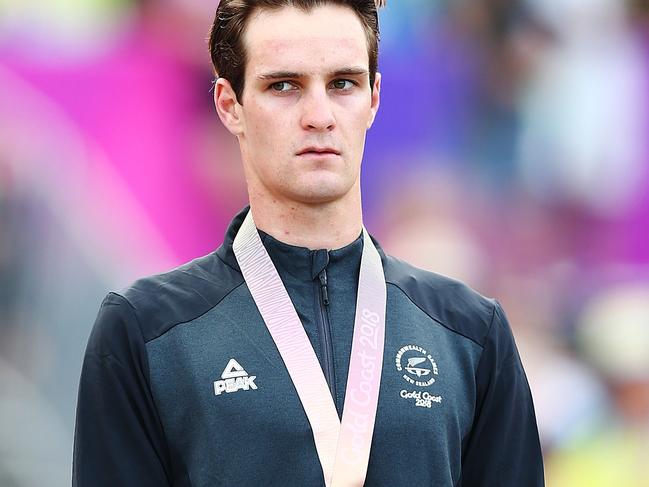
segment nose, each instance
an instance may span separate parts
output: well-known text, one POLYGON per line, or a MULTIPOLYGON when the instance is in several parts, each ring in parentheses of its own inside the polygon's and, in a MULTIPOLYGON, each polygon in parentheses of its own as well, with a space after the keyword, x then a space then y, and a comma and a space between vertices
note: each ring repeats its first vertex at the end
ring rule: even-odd
POLYGON ((330 131, 335 127, 336 122, 333 110, 332 101, 328 96, 326 88, 321 89, 312 89, 305 92, 302 98, 302 110, 301 125, 305 130, 314 131, 330 131))

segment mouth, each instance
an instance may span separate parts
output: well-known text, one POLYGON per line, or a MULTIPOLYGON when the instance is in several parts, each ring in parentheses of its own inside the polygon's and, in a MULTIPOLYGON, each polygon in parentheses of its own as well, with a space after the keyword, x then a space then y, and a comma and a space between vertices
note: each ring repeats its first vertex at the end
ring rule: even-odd
POLYGON ((298 156, 326 156, 335 155, 339 156, 340 152, 333 148, 327 147, 321 147, 314 146, 308 147, 300 150, 297 153, 298 156))

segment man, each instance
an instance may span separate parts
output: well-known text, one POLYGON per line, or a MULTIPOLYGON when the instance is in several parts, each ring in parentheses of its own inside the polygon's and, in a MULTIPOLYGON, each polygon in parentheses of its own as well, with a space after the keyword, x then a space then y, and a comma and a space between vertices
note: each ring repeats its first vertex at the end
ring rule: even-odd
POLYGON ((121 293, 110 293, 103 303, 87 347, 80 387, 75 442, 75 485, 199 486, 536 486, 543 485, 542 459, 530 392, 511 332, 500 306, 455 281, 417 269, 384 254, 363 230, 359 175, 365 137, 379 108, 381 77, 377 71, 378 19, 374 0, 221 0, 209 40, 216 73, 215 102, 220 119, 240 143, 251 207, 234 218, 222 246, 213 253, 163 275, 142 279, 121 293))

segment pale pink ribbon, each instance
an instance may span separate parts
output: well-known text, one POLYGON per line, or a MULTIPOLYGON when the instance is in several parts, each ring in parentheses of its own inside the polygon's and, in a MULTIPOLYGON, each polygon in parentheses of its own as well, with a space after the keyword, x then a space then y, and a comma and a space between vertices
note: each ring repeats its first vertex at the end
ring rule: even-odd
POLYGON ((338 418, 336 408, 314 350, 287 292, 258 234, 252 215, 249 211, 234 240, 233 249, 247 285, 291 377, 312 429, 317 452, 327 487, 360 487, 365 483, 378 401, 382 366, 385 331, 386 285, 380 256, 367 231, 363 228, 364 244, 360 270, 353 339, 342 422, 338 418))

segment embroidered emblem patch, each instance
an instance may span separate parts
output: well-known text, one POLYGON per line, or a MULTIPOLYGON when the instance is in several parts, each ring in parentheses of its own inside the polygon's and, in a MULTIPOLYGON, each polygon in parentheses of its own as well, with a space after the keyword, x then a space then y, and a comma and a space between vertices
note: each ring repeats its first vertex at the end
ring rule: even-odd
MULTIPOLYGON (((428 387, 435 383, 439 374, 439 369, 437 364, 433 357, 422 347, 415 345, 406 345, 399 350, 396 356, 395 364, 398 371, 402 373, 402 378, 410 384, 419 387, 428 387)), ((400 391, 400 397, 407 400, 414 401, 416 407, 432 408, 433 403, 441 404, 443 398, 438 395, 434 395, 427 391, 415 390, 409 391, 404 389, 400 391)))

